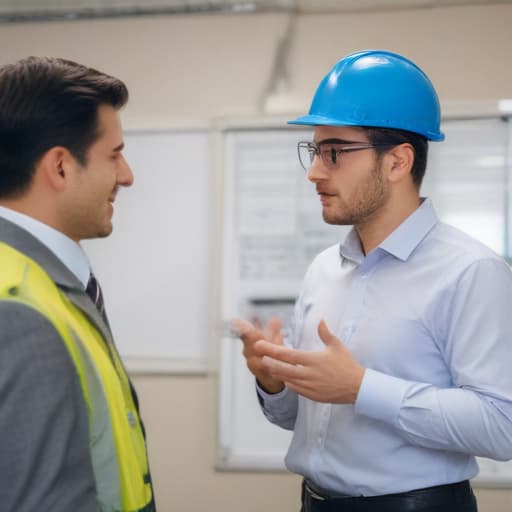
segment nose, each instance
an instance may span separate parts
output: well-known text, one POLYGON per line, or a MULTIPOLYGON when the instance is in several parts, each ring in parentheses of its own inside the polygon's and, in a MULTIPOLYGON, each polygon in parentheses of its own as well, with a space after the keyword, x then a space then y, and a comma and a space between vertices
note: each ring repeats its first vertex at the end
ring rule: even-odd
POLYGON ((323 164, 322 159, 317 156, 315 156, 307 172, 307 179, 313 183, 321 182, 320 181, 328 179, 329 175, 329 171, 325 167, 323 164))
POLYGON ((118 175, 118 184, 122 186, 128 187, 132 185, 134 181, 134 177, 133 172, 130 166, 122 154, 121 156, 121 160, 118 175))

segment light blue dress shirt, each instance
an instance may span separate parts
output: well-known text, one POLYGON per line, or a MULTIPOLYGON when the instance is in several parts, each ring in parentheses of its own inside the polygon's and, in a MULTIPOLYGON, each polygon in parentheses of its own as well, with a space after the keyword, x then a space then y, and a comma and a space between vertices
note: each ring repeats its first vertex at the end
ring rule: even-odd
POLYGON ((59 231, 29 216, 5 207, 0 206, 0 216, 26 230, 52 251, 57 257, 82 283, 85 290, 90 274, 90 265, 86 254, 80 245, 59 231))
POLYGON ((341 339, 359 363, 367 369, 355 405, 319 404, 287 390, 271 396, 258 388, 264 413, 270 421, 295 432, 286 457, 287 469, 305 476, 324 489, 351 495, 378 495, 461 481, 476 476, 478 469, 474 455, 503 460, 512 458, 512 272, 502 259, 485 246, 454 228, 439 221, 428 198, 377 248, 365 257, 357 233, 352 229, 343 244, 331 247, 317 256, 308 270, 296 306, 293 333, 289 341, 293 347, 309 350, 322 350, 324 346, 317 333, 318 322, 324 318, 331 331, 341 339))

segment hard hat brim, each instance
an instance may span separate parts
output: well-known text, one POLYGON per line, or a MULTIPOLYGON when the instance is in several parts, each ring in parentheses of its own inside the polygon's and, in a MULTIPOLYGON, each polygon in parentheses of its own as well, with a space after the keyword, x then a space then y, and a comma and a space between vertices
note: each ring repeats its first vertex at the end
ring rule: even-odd
POLYGON ((382 128, 399 129, 413 132, 414 133, 418 133, 429 140, 439 142, 445 139, 444 133, 440 132, 435 133, 430 131, 424 132, 420 132, 406 127, 388 126, 380 126, 376 123, 370 123, 362 125, 356 122, 352 122, 348 120, 340 121, 340 120, 324 116, 308 114, 308 115, 301 116, 293 120, 288 121, 286 124, 310 126, 358 126, 382 128))

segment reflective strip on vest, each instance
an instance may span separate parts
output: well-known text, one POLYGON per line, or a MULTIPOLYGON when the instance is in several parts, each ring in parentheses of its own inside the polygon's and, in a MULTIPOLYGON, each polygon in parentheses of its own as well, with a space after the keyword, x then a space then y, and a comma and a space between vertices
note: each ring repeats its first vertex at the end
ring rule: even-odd
POLYGON ((76 368, 89 417, 89 430, 91 457, 96 484, 98 507, 102 512, 141 512, 154 510, 152 490, 149 474, 145 442, 136 408, 133 401, 128 379, 115 348, 109 352, 105 340, 84 314, 62 293, 44 270, 31 259, 0 241, 0 300, 7 300, 21 303, 36 310, 50 321, 60 335, 76 368))

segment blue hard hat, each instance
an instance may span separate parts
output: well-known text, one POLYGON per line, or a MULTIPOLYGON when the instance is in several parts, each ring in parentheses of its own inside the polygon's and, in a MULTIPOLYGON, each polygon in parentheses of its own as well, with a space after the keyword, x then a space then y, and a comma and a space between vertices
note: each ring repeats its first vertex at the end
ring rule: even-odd
POLYGON ((440 105, 435 89, 426 74, 415 64, 401 55, 383 50, 367 50, 348 55, 337 63, 321 82, 316 91, 308 114, 288 122, 290 124, 316 126, 363 126, 399 129, 417 133, 432 141, 441 141, 446 137, 440 130, 440 105))

